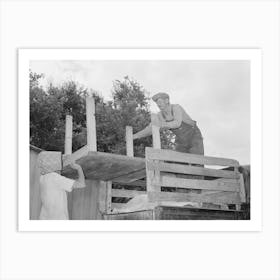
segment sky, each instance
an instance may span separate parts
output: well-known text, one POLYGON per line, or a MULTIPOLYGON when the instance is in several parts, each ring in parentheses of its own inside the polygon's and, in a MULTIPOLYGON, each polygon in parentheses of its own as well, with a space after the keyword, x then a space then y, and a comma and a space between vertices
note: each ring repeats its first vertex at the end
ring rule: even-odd
MULTIPOLYGON (((46 76, 40 83, 44 87, 50 82, 55 85, 59 85, 66 81, 73 80, 87 88, 97 91, 107 100, 112 100, 111 90, 114 80, 123 80, 124 75, 134 79, 148 91, 150 96, 161 91, 169 93, 171 104, 180 104, 197 124, 201 131, 204 139, 205 155, 237 159, 242 164, 250 164, 250 61, 226 60, 217 61, 213 60, 199 61, 182 60, 178 61, 140 60, 136 61, 126 60, 119 61, 105 60, 92 61, 84 60, 69 61, 57 60, 30 61, 31 72, 42 73, 46 76)), ((159 111, 152 99, 149 106, 153 112, 159 111)))

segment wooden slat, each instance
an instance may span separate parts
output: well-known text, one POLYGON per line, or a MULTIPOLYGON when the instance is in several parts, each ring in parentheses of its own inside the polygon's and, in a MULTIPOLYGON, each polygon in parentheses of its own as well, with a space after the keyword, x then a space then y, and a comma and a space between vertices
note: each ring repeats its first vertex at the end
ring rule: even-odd
POLYGON ((142 179, 146 177, 146 171, 145 169, 141 169, 141 170, 136 171, 125 174, 124 174, 121 176, 110 178, 111 181, 115 182, 124 183, 128 183, 136 181, 140 179, 142 179))
POLYGON ((106 201, 107 189, 107 185, 105 181, 99 181, 98 190, 98 210, 102 213, 104 213, 106 210, 106 201))
POLYGON ((114 179, 113 183, 118 184, 124 186, 135 186, 146 187, 146 181, 142 180, 139 180, 131 182, 118 182, 118 180, 114 179))
MULTIPOLYGON (((129 157, 123 155, 119 155, 101 152, 87 152, 87 154, 80 157, 76 162, 82 166, 86 178, 93 180, 100 180, 107 181, 121 176, 127 174, 145 169, 145 158, 129 157)), ((70 166, 65 166, 62 174, 67 177, 73 178, 77 178, 77 171, 72 169, 70 166)), ((70 156, 72 156, 76 153, 74 153, 70 156)))
POLYGON ((178 173, 196 175, 215 177, 220 178, 218 177, 233 179, 238 179, 240 174, 232 171, 222 170, 213 169, 207 168, 202 167, 190 166, 179 164, 166 163, 162 162, 157 163, 151 160, 147 162, 148 168, 151 169, 166 172, 178 173))
POLYGON ((244 203, 246 202, 246 194, 245 190, 244 181, 243 174, 240 174, 239 184, 240 186, 240 194, 241 202, 244 203))
POLYGON ((239 165, 238 161, 231 159, 212 157, 193 154, 183 153, 178 152, 169 150, 158 149, 154 149, 149 147, 146 147, 146 159, 162 160, 167 161, 181 162, 185 163, 198 164, 212 165, 225 166, 239 166, 239 165))
POLYGON ((73 123, 73 119, 72 115, 66 115, 65 126, 65 144, 64 153, 67 155, 72 154, 72 137, 73 123))
POLYGON ((63 167, 65 167, 73 162, 74 162, 82 157, 86 156, 88 154, 89 150, 87 146, 85 146, 83 147, 70 155, 63 155, 63 167))
POLYGON ((133 157, 134 156, 133 141, 133 128, 130 126, 126 126, 126 150, 127 156, 133 157))
POLYGON ((112 203, 111 208, 113 209, 116 208, 114 209, 119 209, 123 207, 125 207, 126 203, 112 203))
POLYGON ((117 189, 112 189, 112 197, 127 197, 129 198, 137 196, 142 194, 146 194, 148 192, 144 191, 131 190, 117 189))
POLYGON ((87 97, 86 100, 86 113, 87 133, 87 145, 90 151, 97 151, 96 131, 96 127, 95 110, 95 99, 91 97, 87 97))
POLYGON ((169 192, 150 192, 148 193, 148 197, 149 201, 154 202, 164 201, 189 202, 196 202, 203 203, 203 202, 219 204, 239 204, 240 202, 240 197, 238 193, 232 192, 224 192, 220 191, 222 192, 210 192, 198 194, 188 193, 177 193, 173 192, 167 193, 169 192))
POLYGON ((106 185, 107 185, 106 203, 106 211, 108 214, 111 210, 112 200, 112 182, 110 181, 108 181, 106 185))
POLYGON ((151 125, 152 131, 153 147, 157 149, 160 149, 161 147, 160 133, 160 129, 158 125, 159 121, 158 119, 158 115, 153 113, 151 115, 151 125))
POLYGON ((151 184, 167 187, 173 187, 189 189, 195 189, 212 190, 216 190, 230 192, 238 192, 239 190, 238 180, 229 179, 211 180, 202 180, 190 179, 180 178, 165 176, 161 176, 160 184, 155 181, 151 184))

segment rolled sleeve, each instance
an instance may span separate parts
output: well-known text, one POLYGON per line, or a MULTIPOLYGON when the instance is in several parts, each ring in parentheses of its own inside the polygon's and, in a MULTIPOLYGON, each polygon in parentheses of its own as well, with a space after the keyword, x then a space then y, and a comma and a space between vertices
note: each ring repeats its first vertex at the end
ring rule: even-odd
POLYGON ((72 191, 75 180, 67 178, 58 174, 56 174, 57 176, 55 178, 55 182, 59 188, 60 188, 66 191, 70 192, 72 191))

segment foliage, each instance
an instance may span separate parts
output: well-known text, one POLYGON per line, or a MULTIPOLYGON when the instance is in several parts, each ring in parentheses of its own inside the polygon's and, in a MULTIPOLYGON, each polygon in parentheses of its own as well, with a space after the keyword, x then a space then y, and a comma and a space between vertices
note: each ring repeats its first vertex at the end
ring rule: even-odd
MULTIPOLYGON (((69 81, 59 86, 55 86, 51 84, 44 90, 40 85, 40 80, 44 75, 30 72, 30 143, 43 149, 48 150, 64 151, 65 118, 67 113, 73 115, 73 152, 86 144, 86 110, 85 97, 92 96, 95 98, 96 112, 97 147, 99 151, 121 154, 125 154, 125 126, 129 125, 133 127, 134 133, 142 129, 148 125, 150 121, 150 113, 148 101, 148 92, 135 81, 126 76, 122 81, 117 80, 113 82, 112 96, 112 100, 105 102, 102 96, 95 91, 84 88, 73 81, 69 81)), ((152 146, 152 141, 151 137, 147 137, 135 141, 134 150, 136 156, 144 156, 145 146, 152 146)), ((172 143, 170 140, 173 136, 166 131, 161 134, 163 148, 172 148, 172 143)))

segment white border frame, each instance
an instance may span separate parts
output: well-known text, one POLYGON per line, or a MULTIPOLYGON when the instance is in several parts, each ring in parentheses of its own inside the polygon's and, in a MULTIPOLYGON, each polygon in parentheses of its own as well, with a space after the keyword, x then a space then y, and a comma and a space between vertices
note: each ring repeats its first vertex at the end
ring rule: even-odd
POLYGON ((262 152, 262 120, 262 66, 261 58, 262 54, 260 49, 178 49, 18 49, 18 60, 19 64, 18 71, 19 84, 18 89, 19 104, 18 121, 19 136, 18 145, 19 156, 18 167, 19 173, 18 184, 18 195, 19 199, 18 212, 18 230, 21 231, 171 231, 215 231, 260 231, 262 227, 262 152), (88 220, 78 221, 74 220, 64 221, 47 221, 29 220, 29 97, 29 64, 30 60, 145 60, 151 60, 250 60, 251 68, 250 74, 251 80, 250 88, 251 93, 251 187, 251 220, 213 221, 198 221, 194 220, 180 221, 118 221, 88 220))

